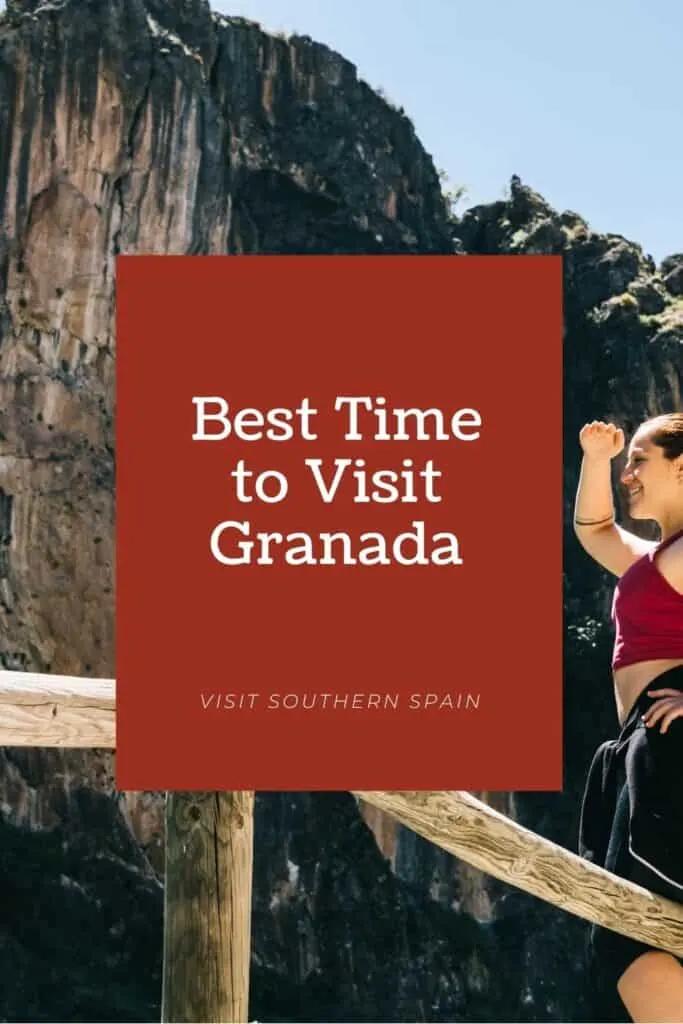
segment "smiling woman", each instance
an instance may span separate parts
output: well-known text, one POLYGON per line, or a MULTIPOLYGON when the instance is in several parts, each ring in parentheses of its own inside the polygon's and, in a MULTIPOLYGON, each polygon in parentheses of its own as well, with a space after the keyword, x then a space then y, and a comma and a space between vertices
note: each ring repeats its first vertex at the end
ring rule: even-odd
MULTIPOLYGON (((580 543, 599 564, 618 577, 612 608, 615 638, 612 664, 617 711, 621 727, 618 738, 601 744, 590 767, 581 815, 579 851, 587 859, 646 888, 683 903, 683 615, 683 413, 674 412, 645 421, 633 435, 621 481, 626 490, 631 519, 656 521, 660 529, 660 542, 647 541, 616 525, 611 492, 611 460, 620 454, 625 444, 623 432, 611 423, 591 422, 580 431, 583 459, 573 523, 580 543)), ((632 1021, 683 1021, 683 963, 675 957, 596 926, 590 935, 591 972, 601 997, 617 994, 632 1021)))

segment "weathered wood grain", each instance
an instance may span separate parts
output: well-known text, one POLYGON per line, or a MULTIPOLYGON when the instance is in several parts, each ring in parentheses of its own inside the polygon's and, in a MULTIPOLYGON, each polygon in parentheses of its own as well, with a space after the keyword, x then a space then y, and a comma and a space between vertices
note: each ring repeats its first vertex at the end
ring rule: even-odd
POLYGON ((248 1021, 253 855, 253 826, 254 792, 168 792, 166 799, 166 868, 163 965, 162 1022, 202 1022, 206 1024, 227 1024, 248 1021))
POLYGON ((0 671, 0 746, 62 747, 81 748, 116 748, 115 681, 110 679, 96 679, 12 671, 0 671))
POLYGON ((577 855, 522 827, 511 819, 493 810, 467 792, 440 791, 432 792, 356 792, 357 797, 381 809, 428 840, 488 874, 538 897, 565 911, 683 957, 683 906, 647 891, 584 861, 577 855))

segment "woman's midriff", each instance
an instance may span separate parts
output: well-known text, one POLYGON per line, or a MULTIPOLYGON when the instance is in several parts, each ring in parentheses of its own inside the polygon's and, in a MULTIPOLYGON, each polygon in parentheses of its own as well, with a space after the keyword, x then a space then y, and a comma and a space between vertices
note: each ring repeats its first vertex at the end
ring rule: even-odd
POLYGON ((660 660, 645 661, 624 667, 616 671, 613 675, 618 717, 621 725, 639 696, 648 685, 662 673, 677 666, 683 665, 683 659, 658 659, 660 660))

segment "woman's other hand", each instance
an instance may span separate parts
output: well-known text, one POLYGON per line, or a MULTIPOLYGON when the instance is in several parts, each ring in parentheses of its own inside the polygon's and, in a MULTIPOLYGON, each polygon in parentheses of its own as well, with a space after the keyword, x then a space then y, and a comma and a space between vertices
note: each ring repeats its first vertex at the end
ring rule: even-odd
POLYGON ((683 694, 678 690, 670 689, 648 690, 648 696, 659 698, 643 715, 643 721, 646 727, 650 728, 660 723, 660 733, 665 733, 674 720, 683 716, 683 694))

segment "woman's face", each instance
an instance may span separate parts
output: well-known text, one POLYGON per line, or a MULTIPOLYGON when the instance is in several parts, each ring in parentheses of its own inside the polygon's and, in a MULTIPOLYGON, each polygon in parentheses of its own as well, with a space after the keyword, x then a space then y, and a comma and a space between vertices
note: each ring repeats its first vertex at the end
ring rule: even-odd
POLYGON ((628 461, 620 478, 628 493, 629 515, 635 519, 653 519, 658 521, 668 514, 683 511, 683 456, 673 460, 666 459, 663 449, 651 440, 652 429, 641 428, 634 436, 628 450, 628 461))

